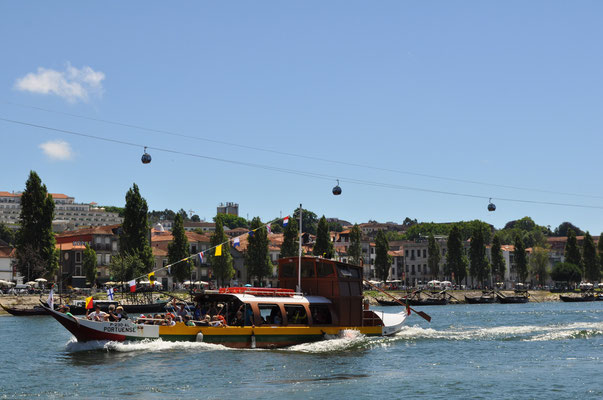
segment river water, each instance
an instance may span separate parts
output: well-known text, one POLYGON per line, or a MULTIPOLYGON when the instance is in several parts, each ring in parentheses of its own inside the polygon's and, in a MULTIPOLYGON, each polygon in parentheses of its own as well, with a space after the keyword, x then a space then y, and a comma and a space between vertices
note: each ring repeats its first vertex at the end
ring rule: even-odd
POLYGON ((0 359, 1 365, 0 398, 129 398, 154 399, 177 398, 226 399, 339 399, 343 398, 368 399, 445 399, 508 399, 603 398, 603 302, 589 303, 546 303, 436 306, 422 308, 434 318, 430 324, 413 314, 402 332, 390 338, 367 338, 351 332, 330 340, 278 350, 235 350, 209 344, 154 341, 124 344, 114 343, 77 343, 68 332, 50 317, 0 317, 0 359))

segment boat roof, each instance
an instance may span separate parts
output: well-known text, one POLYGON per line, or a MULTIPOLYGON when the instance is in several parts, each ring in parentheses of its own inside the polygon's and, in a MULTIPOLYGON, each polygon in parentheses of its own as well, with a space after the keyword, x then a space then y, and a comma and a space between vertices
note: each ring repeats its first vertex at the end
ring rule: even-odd
POLYGON ((275 303, 298 304, 329 304, 332 302, 330 300, 324 297, 320 296, 305 296, 301 295, 285 296, 262 296, 251 294, 244 293, 242 294, 229 294, 232 296, 237 298, 241 301, 245 303, 251 302, 266 303, 275 303))

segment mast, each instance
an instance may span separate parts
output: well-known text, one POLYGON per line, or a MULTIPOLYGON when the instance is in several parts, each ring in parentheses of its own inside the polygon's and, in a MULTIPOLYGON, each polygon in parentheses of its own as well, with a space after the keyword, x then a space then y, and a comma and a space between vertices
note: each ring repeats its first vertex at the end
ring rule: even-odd
POLYGON ((299 216, 300 220, 299 227, 300 225, 299 236, 299 241, 298 239, 299 245, 298 275, 298 279, 297 292, 301 293, 301 268, 302 246, 303 235, 302 218, 302 205, 301 203, 299 209, 300 211, 299 216))

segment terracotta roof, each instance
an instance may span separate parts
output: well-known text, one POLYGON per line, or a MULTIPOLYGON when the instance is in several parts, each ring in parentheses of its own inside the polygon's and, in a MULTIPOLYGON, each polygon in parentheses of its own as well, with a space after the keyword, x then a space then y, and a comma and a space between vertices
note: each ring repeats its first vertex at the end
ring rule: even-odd
MULTIPOLYGON (((201 234, 194 232, 185 231, 185 234, 189 242, 195 242, 210 243, 210 236, 205 234, 201 234)), ((165 242, 165 241, 169 242, 173 241, 173 236, 171 232, 160 232, 154 233, 151 237, 151 242, 165 242)))
POLYGON ((63 244, 57 243, 55 246, 56 249, 59 249, 63 251, 78 250, 85 250, 85 245, 73 245, 73 243, 61 243, 63 244))
POLYGON ((514 245, 501 245, 501 250, 506 251, 507 251, 511 252, 515 250, 514 245))
MULTIPOLYGON (((284 240, 284 234, 280 233, 272 233, 268 234, 269 246, 269 251, 279 251, 281 247, 284 240)), ((235 248, 238 252, 243 252, 247 249, 248 243, 248 234, 243 236, 239 237, 240 245, 235 248)), ((231 239, 231 248, 234 240, 235 239, 231 239)))
POLYGON ((4 191, 0 191, 0 197, 20 197, 21 195, 20 193, 18 194, 8 192, 4 191))
POLYGON ((392 250, 388 251, 388 255, 395 256, 393 257, 400 256, 404 256, 404 250, 399 250, 391 251, 392 250))
POLYGON ((113 229, 119 228, 120 224, 116 224, 114 225, 100 226, 84 228, 76 230, 70 231, 65 231, 56 235, 57 238, 61 238, 74 236, 87 235, 113 235, 113 229))
POLYGON ((1 246, 0 249, 0 258, 14 258, 16 255, 16 249, 9 246, 1 246))
POLYGON ((50 193, 50 194, 53 198, 64 199, 70 198, 71 197, 64 194, 56 193, 50 193))
POLYGON ((154 256, 164 257, 168 255, 168 252, 165 250, 160 248, 154 247, 152 247, 152 252, 154 256))

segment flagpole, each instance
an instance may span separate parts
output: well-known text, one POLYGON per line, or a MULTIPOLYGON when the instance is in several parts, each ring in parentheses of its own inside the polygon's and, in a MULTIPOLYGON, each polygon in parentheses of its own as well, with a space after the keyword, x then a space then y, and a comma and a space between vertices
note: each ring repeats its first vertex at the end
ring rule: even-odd
POLYGON ((302 219, 302 204, 300 204, 300 209, 299 207, 300 213, 300 225, 299 246, 299 251, 298 272, 298 281, 297 290, 300 294, 301 292, 301 268, 302 246, 302 238, 303 234, 302 219))

